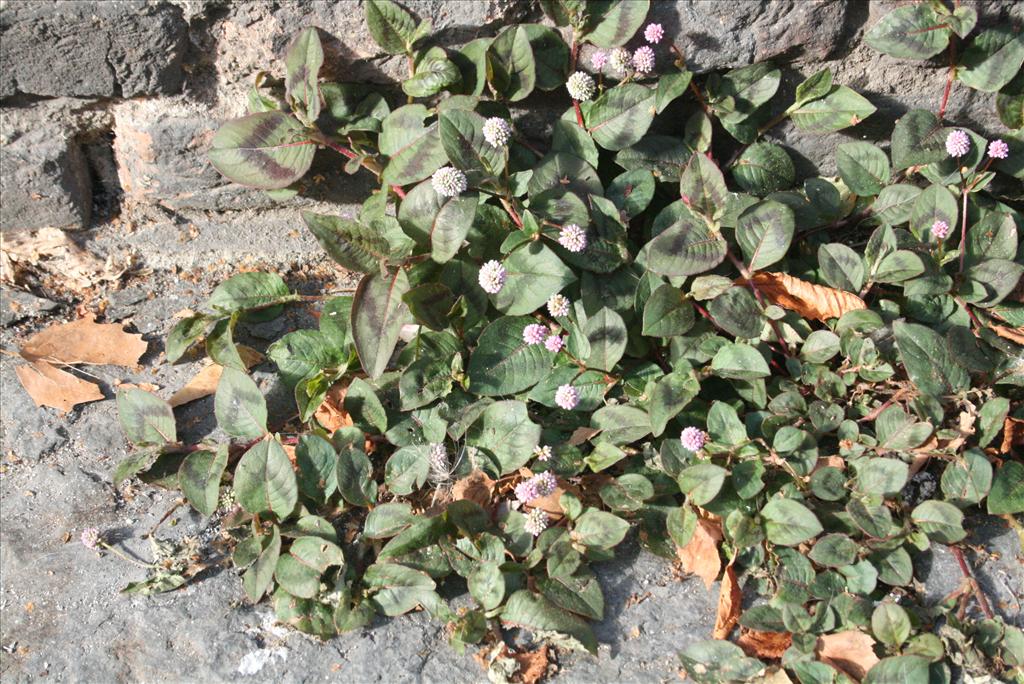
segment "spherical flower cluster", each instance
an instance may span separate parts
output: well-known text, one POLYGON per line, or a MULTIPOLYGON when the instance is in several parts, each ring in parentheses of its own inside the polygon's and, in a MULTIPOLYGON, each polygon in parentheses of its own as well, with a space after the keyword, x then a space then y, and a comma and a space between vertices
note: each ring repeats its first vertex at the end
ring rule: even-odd
POLYGON ((932 236, 938 240, 943 240, 949 235, 950 229, 948 223, 942 220, 936 220, 932 225, 930 231, 932 236))
POLYGON ((540 535, 548 526, 549 521, 549 517, 547 513, 540 508, 533 509, 525 516, 524 529, 535 537, 540 535))
POLYGON ((533 455, 540 461, 545 462, 551 459, 553 455, 552 447, 548 445, 538 446, 534 448, 533 455))
POLYGON ((664 36, 664 31, 662 25, 660 24, 651 23, 645 28, 644 35, 646 41, 652 44, 657 44, 664 36))
POLYGON ((1009 154, 1009 148, 1006 142, 1001 139, 998 139, 991 142, 988 147, 988 156, 994 159, 1006 159, 1009 154))
POLYGON ((608 52, 601 50, 597 50, 591 57, 591 66, 597 71, 601 71, 608 62, 608 52))
POLYGON ((550 352, 557 353, 561 350, 564 344, 564 339, 560 336, 556 334, 551 334, 544 341, 545 348, 550 352))
POLYGON ((449 166, 445 166, 435 171, 432 177, 432 184, 434 189, 437 194, 447 197, 456 197, 466 190, 468 186, 466 176, 462 171, 449 166))
POLYGON ((683 429, 680 439, 683 447, 692 452, 699 451, 706 444, 708 436, 705 432, 695 427, 691 426, 683 429))
POLYGON ((586 231, 577 224, 566 224, 561 228, 558 241, 560 245, 570 252, 577 253, 581 252, 587 247, 587 238, 586 231))
POLYGON ((948 153, 951 157, 959 158, 967 154, 970 148, 970 139, 966 132, 962 130, 955 130, 950 132, 946 139, 945 146, 948 153))
POLYGON ((582 71, 578 71, 569 77, 566 86, 571 98, 578 101, 588 101, 594 96, 596 88, 593 78, 588 74, 582 71))
POLYGON ((99 530, 91 527, 83 530, 81 534, 81 541, 82 545, 91 550, 97 550, 102 540, 99 530))
POLYGON ((629 68, 631 57, 630 53, 625 49, 620 47, 613 50, 610 56, 610 63, 613 69, 619 73, 625 73, 629 68))
POLYGON ((579 402, 579 393, 577 389, 570 385, 566 384, 558 387, 555 394, 555 403, 560 407, 566 410, 571 410, 575 408, 579 402))
POLYGON ((535 482, 537 492, 540 497, 545 497, 554 493, 557 488, 557 479, 553 472, 546 471, 535 475, 532 478, 535 482))
POLYGON ((541 324, 528 324, 523 331, 523 341, 529 345, 539 344, 544 342, 549 333, 549 331, 547 327, 541 324))
POLYGON ((430 468, 432 472, 447 473, 449 463, 448 458, 448 453, 446 447, 441 443, 430 444, 429 457, 430 468))
POLYGON ((506 146, 511 138, 512 130, 511 126, 505 119, 498 117, 492 117, 487 119, 483 125, 482 130, 483 135, 488 144, 496 148, 506 146))
POLYGON ((479 284, 484 291, 491 294, 496 294, 501 290, 505 282, 507 276, 507 272, 500 262, 492 260, 487 262, 481 267, 478 278, 479 284))
POLYGON ((655 55, 653 50, 648 46, 642 46, 635 51, 632 57, 632 64, 638 74, 647 74, 654 70, 655 62, 655 55))
POLYGON ((561 317, 568 316, 570 311, 570 302, 568 298, 560 294, 554 294, 548 299, 547 306, 549 312, 552 317, 561 317))

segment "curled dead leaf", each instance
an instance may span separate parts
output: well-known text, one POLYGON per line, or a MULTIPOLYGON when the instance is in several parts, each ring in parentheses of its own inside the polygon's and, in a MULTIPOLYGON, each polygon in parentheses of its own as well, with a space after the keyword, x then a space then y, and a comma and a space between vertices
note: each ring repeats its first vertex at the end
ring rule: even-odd
POLYGON ((128 367, 135 367, 148 347, 141 334, 126 333, 120 324, 96 324, 95 315, 88 313, 81 318, 70 323, 61 323, 52 325, 30 337, 21 348, 21 356, 31 361, 38 359, 69 364, 118 365, 128 367))
POLYGON ((740 616, 742 595, 737 579, 734 567, 731 563, 726 569, 722 579, 713 634, 713 639, 725 639, 736 625, 740 616))
POLYGON ((490 506, 495 486, 495 481, 481 470, 475 470, 467 476, 459 480, 453 485, 452 492, 453 500, 471 500, 487 510, 490 506))
POLYGON ((870 636, 857 630, 849 630, 825 635, 818 639, 815 650, 819 660, 845 673, 857 681, 862 680, 867 673, 879 660, 874 651, 874 639, 870 636))
POLYGON ((769 659, 779 659, 792 643, 792 634, 788 632, 772 632, 748 629, 744 629, 736 641, 748 656, 769 659))
POLYGON ((991 330, 998 336, 1011 341, 1017 344, 1024 346, 1024 329, 1020 328, 1011 328, 1004 326, 990 326, 991 330))
POLYGON ((340 428, 353 426, 354 422, 351 416, 343 407, 345 397, 347 393, 347 386, 337 383, 329 389, 323 402, 313 415, 321 426, 332 434, 340 428))
MULTIPOLYGON (((794 311, 804 317, 826 322, 830 319, 840 317, 847 312, 866 308, 865 302, 857 295, 844 291, 808 282, 783 273, 757 272, 749 279, 765 297, 778 306, 794 311)), ((748 284, 746 280, 740 278, 739 284, 748 284)))
MULTIPOLYGON (((223 367, 208 361, 185 386, 173 394, 169 400, 170 406, 175 407, 189 403, 215 393, 223 371, 223 367)), ((261 353, 244 345, 237 345, 239 354, 247 370, 258 363, 264 358, 261 353)))
POLYGON ((723 539, 721 521, 700 518, 697 522, 693 536, 685 547, 677 548, 677 556, 687 572, 698 575, 709 590, 717 578, 722 566, 717 543, 723 539))
POLYGON ((56 367, 42 360, 35 360, 31 364, 19 365, 15 369, 19 381, 37 406, 47 406, 55 408, 64 413, 79 404, 100 400, 105 398, 97 385, 56 367))
POLYGON ((1005 418, 1003 428, 1003 438, 1000 447, 1000 453, 1004 454, 1008 454, 1012 447, 1024 445, 1024 420, 1008 416, 1005 418))

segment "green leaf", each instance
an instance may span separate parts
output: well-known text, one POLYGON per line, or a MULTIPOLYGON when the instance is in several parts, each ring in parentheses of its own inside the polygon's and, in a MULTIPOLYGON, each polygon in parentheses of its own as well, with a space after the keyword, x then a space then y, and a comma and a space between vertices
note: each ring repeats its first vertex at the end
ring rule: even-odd
POLYGON ((911 380, 920 391, 936 397, 953 394, 970 387, 970 379, 965 369, 959 365, 947 345, 946 340, 931 328, 917 324, 896 321, 893 325, 893 331, 901 359, 911 380))
POLYGON ((367 568, 363 580, 371 593, 370 601, 386 616, 396 616, 406 613, 420 605, 429 605, 435 595, 435 582, 425 573, 398 564, 377 562, 367 568))
POLYGON ((206 351, 211 360, 219 365, 245 371, 246 366, 233 339, 233 332, 240 314, 236 313, 217 322, 206 338, 206 351))
POLYGON ((601 2, 591 3, 589 8, 593 14, 593 20, 597 22, 587 31, 586 36, 589 42, 603 48, 611 48, 623 45, 639 30, 649 10, 649 0, 605 0, 601 2))
MULTIPOLYGON (((753 116, 760 106, 768 102, 777 91, 781 80, 781 71, 769 62, 761 62, 731 70, 716 81, 714 76, 709 82, 709 89, 716 97, 714 109, 723 124, 734 137, 741 138, 737 128, 753 116)), ((740 140, 745 143, 753 140, 740 140)))
POLYGON ((488 79, 497 93, 512 102, 522 100, 532 92, 537 82, 537 68, 529 33, 522 25, 512 25, 504 28, 495 38, 487 51, 488 79))
POLYGON ((966 532, 963 528, 963 513, 953 505, 944 501, 928 500, 917 506, 911 513, 911 520, 930 538, 946 544, 951 544, 960 541, 966 537, 966 532))
POLYGON ((385 469, 385 483, 392 493, 402 496, 406 496, 421 488, 426 481, 430 468, 430 445, 409 445, 401 448, 394 452, 387 462, 385 469))
POLYGON ((653 291, 644 306, 642 318, 642 335, 654 337, 670 337, 684 335, 693 326, 695 317, 693 305, 681 290, 668 284, 661 284, 653 291))
POLYGON ((183 493, 193 507, 205 516, 211 516, 217 508, 219 501, 219 489, 221 478, 226 468, 228 459, 228 447, 222 444, 216 451, 197 451, 186 456, 179 469, 178 480, 183 493))
POLYGON ((608 307, 603 307, 590 316, 583 327, 583 331, 589 343, 591 351, 586 361, 589 368, 607 371, 611 371, 622 357, 626 349, 628 333, 625 323, 620 315, 608 307))
POLYGON ((235 275, 220 283, 214 290, 204 306, 208 309, 225 314, 259 308, 265 308, 276 304, 293 301, 294 297, 281 277, 277 273, 249 272, 235 275))
POLYGON ((339 450, 337 465, 337 482, 338 490, 344 500, 355 506, 366 506, 376 501, 377 484, 372 478, 373 466, 365 453, 359 448, 348 446, 339 450))
POLYGON ((1024 265, 1007 259, 990 259, 970 267, 965 273, 965 281, 961 287, 960 293, 965 301, 983 307, 989 307, 994 306, 1011 294, 1024 273, 1024 265))
POLYGON ((233 182, 261 189, 273 189, 286 188, 304 176, 311 166, 316 147, 310 138, 310 132, 293 116, 277 111, 271 111, 253 114, 228 121, 220 127, 212 139, 209 154, 210 161, 219 172, 233 182))
POLYGON ((120 422, 125 434, 132 443, 141 446, 153 445, 158 446, 177 441, 175 419, 171 406, 165 401, 151 393, 140 389, 120 390, 117 395, 117 406, 120 422))
POLYGON ((796 87, 794 106, 798 106, 825 97, 831 91, 833 82, 833 76, 831 70, 827 68, 823 68, 806 79, 796 87))
POLYGON ((477 565, 467 579, 467 585, 471 596, 486 610, 492 610, 498 607, 504 597, 506 588, 505 577, 497 563, 482 563, 477 565))
POLYGON ((210 320, 206 315, 197 314, 183 319, 177 323, 168 335, 165 347, 165 360, 169 363, 173 363, 180 359, 191 346, 205 333, 210 320))
POLYGON ((616 546, 622 541, 629 529, 629 523, 613 514, 589 507, 575 522, 572 533, 574 538, 578 539, 584 546, 608 549, 616 546))
POLYGON ((408 277, 403 269, 397 269, 385 276, 374 274, 364 276, 357 287, 352 306, 352 331, 354 343, 363 369, 372 378, 377 378, 383 373, 397 344, 401 327, 407 318, 408 310, 402 298, 409 289, 408 277))
POLYGON ((1004 397, 992 397, 981 406, 978 419, 979 426, 978 447, 982 448, 987 447, 1003 428, 1005 420, 1010 408, 1010 400, 1004 397))
POLYGON ((918 109, 908 112, 898 120, 892 134, 891 143, 891 153, 894 170, 901 170, 913 165, 924 165, 943 160, 948 157, 945 147, 946 136, 948 132, 932 112, 918 109))
POLYGON ((709 640, 690 643, 678 654, 687 672, 701 673, 702 681, 713 683, 742 682, 751 681, 765 671, 766 666, 759 659, 747 657, 739 646, 728 641, 720 640, 709 640))
MULTIPOLYGON (((1018 233, 1015 221, 1010 214, 995 212, 990 212, 982 219, 971 226, 967 233, 966 260, 966 265, 973 266, 990 259, 1014 260, 1018 249, 1018 233)), ((949 222, 949 226, 954 226, 955 222, 949 222)))
POLYGON ((714 298, 708 306, 708 310, 717 325, 726 331, 740 338, 755 338, 759 337, 766 321, 761 308, 748 287, 732 286, 714 298))
POLYGON ((790 208, 773 200, 765 200, 749 207, 739 216, 736 232, 736 239, 743 252, 750 270, 755 271, 764 269, 780 260, 788 251, 795 228, 795 216, 790 208))
POLYGON ((833 132, 858 124, 876 111, 875 107, 865 98, 846 86, 837 86, 827 96, 803 104, 790 111, 790 117, 796 126, 802 130, 817 133, 833 132))
POLYGON ((904 655, 884 658, 873 666, 868 672, 864 679, 862 684, 928 684, 931 680, 929 673, 929 658, 916 655, 904 655))
POLYGON ((585 115, 585 122, 595 142, 604 149, 613 150, 620 150, 638 142, 646 133, 653 120, 655 108, 653 100, 657 91, 635 83, 624 83, 607 90, 596 99, 585 115))
POLYGON ((441 113, 439 120, 442 145, 452 165, 469 173, 474 173, 485 178, 499 176, 504 172, 508 154, 508 146, 492 147, 483 136, 484 118, 475 112, 459 109, 450 109, 441 113))
POLYGON ((534 448, 539 444, 541 428, 530 420, 526 404, 521 401, 508 400, 495 402, 489 405, 483 412, 481 416, 471 427, 468 434, 469 443, 492 455, 500 468, 498 475, 505 475, 523 466, 530 460, 534 448))
POLYGON ((687 495, 687 502, 694 505, 703 506, 716 497, 721 490, 728 472, 722 467, 709 463, 700 463, 684 469, 679 475, 677 479, 681 491, 687 495))
POLYGON ((391 0, 368 0, 363 3, 368 27, 371 35, 380 47, 386 52, 393 55, 405 53, 411 53, 415 35, 417 34, 415 21, 411 15, 391 0))
POLYGON ((885 187, 872 205, 873 216, 879 223, 894 226, 909 222, 914 205, 922 191, 917 186, 901 183, 885 187))
POLYGON ((423 124, 429 113, 424 105, 412 104, 401 107, 390 113, 382 122, 382 130, 379 140, 380 152, 391 157, 383 173, 384 182, 391 185, 405 185, 418 182, 428 177, 446 162, 447 158, 440 138, 439 125, 436 121, 428 126, 423 124))
POLYGON ((324 215, 303 211, 302 218, 320 245, 334 261, 346 269, 363 273, 379 272, 382 263, 387 260, 389 252, 388 242, 375 231, 355 221, 341 217, 324 215))
POLYGON ((551 369, 553 354, 545 349, 543 344, 528 345, 523 340, 523 328, 536 321, 527 317, 502 317, 490 324, 480 336, 477 347, 471 355, 467 370, 473 392, 486 396, 496 396, 512 394, 528 389, 544 378, 551 369))
POLYGON ((417 60, 414 75, 402 82, 402 89, 408 95, 415 98, 426 98, 437 94, 458 84, 461 80, 461 74, 456 64, 448 58, 443 49, 435 46, 417 60))
POLYGON ((680 174, 680 192, 685 203, 694 210, 710 218, 716 218, 724 212, 729 196, 724 177, 718 167, 702 153, 697 152, 692 155, 680 174))
POLYGON ((987 29, 977 35, 962 54, 956 73, 960 81, 972 88, 986 92, 996 92, 1009 83, 1019 72, 1024 61, 1024 35, 1008 26, 987 29))
POLYGON ((287 49, 285 57, 286 77, 285 82, 287 95, 298 107, 296 111, 310 125, 316 122, 320 112, 320 94, 318 86, 318 75, 325 58, 317 28, 309 27, 300 32, 293 40, 287 49))
POLYGON ((822 278, 833 287, 856 293, 863 287, 866 275, 864 263, 862 257, 849 247, 839 242, 819 246, 818 257, 822 278))
POLYGON ((750 380, 767 377, 771 374, 764 358, 755 348, 745 344, 734 343, 722 345, 713 358, 711 365, 712 372, 722 378, 742 380, 750 380))
POLYGON ((823 527, 815 515, 806 506, 795 500, 780 498, 772 498, 762 510, 761 514, 765 521, 765 529, 768 540, 773 543, 785 546, 796 546, 815 537, 823 531, 823 527))
POLYGON ((452 359, 440 359, 429 356, 425 356, 410 364, 401 375, 399 386, 399 392, 402 411, 409 411, 420 408, 451 392, 453 381, 451 367, 452 359))
POLYGON ((275 569, 279 558, 281 546, 281 538, 279 529, 275 524, 270 534, 255 538, 261 549, 255 561, 242 577, 243 588, 250 601, 255 602, 259 601, 266 592, 272 582, 275 569))
POLYGON ((279 374, 286 384, 293 387, 303 380, 325 369, 345 368, 347 356, 331 345, 326 336, 318 330, 298 330, 286 334, 268 348, 268 356, 278 367, 279 374))
POLYGON ((889 183, 891 175, 889 161, 884 152, 873 144, 866 142, 858 141, 839 145, 836 152, 836 163, 839 174, 852 192, 863 197, 878 195, 889 183))
POLYGON ((544 305, 550 296, 559 292, 576 280, 576 276, 558 257, 552 250, 539 241, 532 241, 526 245, 513 251, 503 262, 507 275, 505 284, 499 292, 491 296, 496 308, 506 315, 516 316, 530 313, 544 305))
POLYGON ((536 87, 546 91, 562 88, 567 80, 570 57, 570 50, 559 33, 550 27, 539 24, 519 24, 527 34, 533 54, 536 77, 536 87))
POLYGON ((290 460, 279 442, 274 439, 266 439, 256 443, 243 455, 235 470, 233 484, 239 503, 247 512, 255 514, 272 513, 280 519, 287 517, 295 508, 298 492, 296 479, 290 460))
POLYGON ((215 413, 219 427, 231 436, 246 439, 257 439, 267 433, 267 408, 265 399, 256 384, 246 372, 232 368, 223 368, 215 396, 215 413))
POLYGON ((924 443, 934 430, 929 422, 919 422, 912 416, 906 413, 900 405, 892 405, 880 413, 875 423, 875 429, 879 448, 900 451, 912 449, 924 443))
POLYGON ((590 627, 585 620, 562 610, 546 599, 534 594, 527 590, 519 590, 509 597, 501 613, 501 618, 503 622, 521 626, 534 630, 552 631, 568 635, 580 643, 590 652, 596 655, 597 649, 597 642, 590 627))
MULTIPOLYGON (((900 492, 909 478, 909 465, 894 458, 867 458, 857 462, 856 469, 857 476, 856 485, 859 491, 868 494, 876 494, 884 496, 894 496, 900 492)), ((900 407, 894 406, 897 410, 902 411, 900 407)))
POLYGON ((858 544, 845 534, 832 533, 822 536, 815 543, 808 556, 813 561, 819 565, 827 567, 840 568, 850 565, 856 560, 858 549, 858 544))
POLYGON ((872 615, 871 622, 872 633, 881 642, 889 646, 897 647, 901 645, 910 637, 911 625, 909 616, 903 608, 891 602, 883 602, 876 607, 872 615))
POLYGON ((389 502, 377 506, 369 512, 365 521, 363 531, 364 536, 371 539, 385 539, 393 536, 407 527, 414 519, 411 504, 403 502, 389 502))
POLYGON ((689 373, 674 372, 665 375, 655 383, 653 390, 649 392, 649 403, 648 407, 653 436, 660 436, 664 431, 668 422, 682 411, 698 393, 700 389, 699 383, 689 373))
POLYGON ((758 142, 749 146, 738 159, 732 170, 734 179, 745 191, 761 197, 791 187, 795 178, 795 169, 789 156, 781 146, 766 142, 758 142))
POLYGON ((337 479, 336 472, 337 454, 334 448, 326 439, 315 434, 306 434, 301 436, 295 450, 298 488, 302 494, 319 503, 325 502, 337 490, 337 479))
POLYGON ((629 218, 638 217, 649 205, 653 198, 655 190, 655 183, 653 175, 643 168, 623 173, 615 178, 606 189, 606 197, 622 212, 629 218))
POLYGON ((930 3, 918 3, 912 5, 900 7, 887 14, 866 32, 864 40, 869 47, 897 58, 926 59, 940 53, 949 43, 951 31, 930 3))
POLYGON ((607 405, 596 411, 591 418, 591 426, 602 432, 595 438, 615 444, 625 444, 636 441, 650 434, 652 427, 647 412, 637 407, 624 405, 607 405))
POLYGON ((987 500, 987 511, 993 515, 1012 515, 1024 513, 1024 465, 1014 461, 1005 461, 1001 467, 996 471, 987 500))
POLYGON ((930 232, 932 225, 937 221, 944 221, 950 228, 957 225, 958 210, 956 199, 948 189, 941 185, 933 184, 923 190, 917 197, 914 203, 910 219, 910 227, 915 236, 926 241, 932 239, 930 232))
POLYGON ((993 467, 981 451, 973 449, 964 452, 961 458, 949 463, 943 471, 941 479, 941 489, 946 499, 958 507, 979 504, 991 489, 993 478, 993 467))
POLYGON ((1014 129, 1024 128, 1024 70, 1021 70, 1014 79, 1000 90, 996 98, 996 109, 1000 120, 1007 128, 1014 129))
POLYGON ((693 73, 687 70, 669 73, 659 76, 656 94, 656 112, 660 114, 675 100, 684 94, 692 81, 693 73))
POLYGON ((720 234, 711 231, 703 222, 693 218, 684 218, 669 226, 643 247, 640 258, 650 271, 666 276, 682 276, 695 275, 709 271, 725 260, 727 246, 720 234))

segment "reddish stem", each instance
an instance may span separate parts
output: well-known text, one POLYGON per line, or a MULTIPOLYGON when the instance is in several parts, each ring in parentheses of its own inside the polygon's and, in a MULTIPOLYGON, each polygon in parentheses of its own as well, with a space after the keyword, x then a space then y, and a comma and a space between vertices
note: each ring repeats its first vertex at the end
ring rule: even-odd
POLYGON ((573 100, 573 105, 575 112, 578 125, 586 130, 581 110, 580 104, 577 100, 573 100))
POLYGON ((947 78, 940 107, 937 116, 941 121, 944 117, 956 72, 956 55, 955 40, 951 38, 949 45, 949 69, 947 74, 947 78))
POLYGON ((405 191, 401 187, 397 185, 390 185, 391 189, 400 199, 405 199, 406 195, 405 191))
POLYGON ((967 563, 962 550, 955 546, 949 546, 950 551, 952 552, 958 563, 962 573, 969 583, 982 610, 988 619, 994 619, 994 614, 979 584, 973 575, 967 563))

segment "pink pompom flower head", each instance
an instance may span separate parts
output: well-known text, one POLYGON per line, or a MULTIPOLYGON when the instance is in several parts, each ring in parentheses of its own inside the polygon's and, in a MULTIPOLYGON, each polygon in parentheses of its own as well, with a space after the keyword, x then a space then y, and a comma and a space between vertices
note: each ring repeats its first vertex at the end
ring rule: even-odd
POLYGON ((1007 143, 1001 139, 998 139, 991 142, 988 147, 988 157, 995 159, 1007 159, 1009 155, 1009 147, 1007 143))
POLYGON ((653 71, 655 64, 655 55, 653 50, 648 46, 642 46, 635 51, 632 57, 632 64, 637 73, 644 75, 653 71))
POLYGON ((566 410, 572 410, 579 404, 579 393, 577 389, 569 384, 559 386, 555 394, 555 403, 560 407, 566 410))
POLYGON ((708 436, 705 432, 696 427, 690 426, 683 429, 680 438, 681 443, 684 448, 692 452, 696 452, 703 448, 707 441, 708 436))
POLYGON ((930 231, 931 235, 938 240, 943 240, 948 237, 950 230, 948 223, 942 220, 936 220, 932 225, 930 231))
POLYGON ((970 139, 968 135, 965 131, 957 129, 949 133, 946 140, 945 145, 948 154, 952 157, 957 158, 962 157, 967 154, 970 149, 970 139))
POLYGON ((658 44, 664 36, 664 29, 660 23, 649 23, 644 30, 644 37, 647 42, 653 44, 658 44))
POLYGON ((596 71, 600 71, 604 68, 608 61, 608 53, 602 49, 594 52, 591 58, 591 65, 596 71))
POLYGON ((545 348, 550 352, 557 353, 561 350, 564 345, 564 339, 560 336, 556 334, 551 334, 544 341, 545 348))
POLYGON ((550 332, 547 327, 541 324, 528 324, 523 331, 523 339, 526 344, 532 345, 543 343, 550 332))
POLYGON ((91 527, 83 530, 80 539, 83 546, 90 550, 98 550, 99 546, 102 541, 102 536, 97 528, 91 527))
POLYGON ((583 251, 587 245, 587 238, 586 231, 577 224, 565 224, 561 229, 558 240, 559 244, 569 252, 578 253, 583 251))
POLYGON ((492 260, 485 263, 481 268, 479 272, 478 280, 481 287, 484 291, 490 294, 496 294, 501 290, 505 282, 507 275, 506 269, 497 260, 492 260))
POLYGON ((518 501, 522 503, 527 503, 539 497, 538 495, 536 483, 533 478, 529 478, 516 485, 514 492, 518 501))

